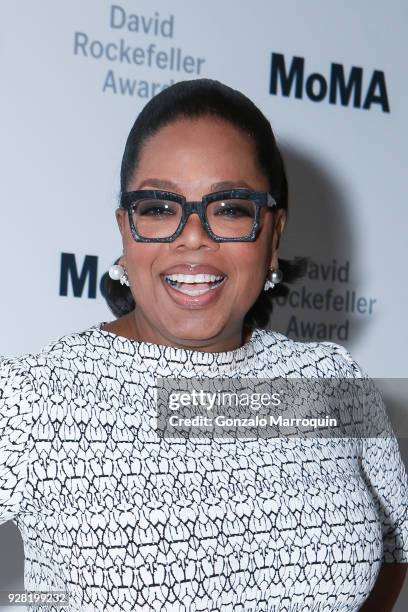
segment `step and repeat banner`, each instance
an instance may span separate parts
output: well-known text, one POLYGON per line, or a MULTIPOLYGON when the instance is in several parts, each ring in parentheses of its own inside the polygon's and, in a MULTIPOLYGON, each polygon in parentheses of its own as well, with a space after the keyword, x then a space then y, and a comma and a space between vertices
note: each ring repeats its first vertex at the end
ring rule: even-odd
POLYGON ((287 167, 290 192, 289 220, 280 247, 281 257, 309 256, 306 276, 292 285, 288 297, 278 299, 269 326, 299 341, 329 340, 345 345, 372 377, 404 377, 408 375, 406 310, 408 299, 406 276, 408 214, 406 200, 407 133, 406 4, 401 1, 385 2, 362 0, 357 3, 282 0, 186 2, 182 0, 131 1, 79 0, 22 0, 1 6, 2 131, 1 234, 2 276, 0 310, 2 321, 0 355, 14 355, 39 350, 48 342, 64 334, 113 318, 100 291, 101 276, 121 253, 121 240, 114 213, 118 201, 120 162, 128 132, 141 109, 152 96, 179 80, 212 77, 244 92, 261 108, 272 124, 287 167))
MULTIPOLYGON (((217 79, 247 94, 271 121, 288 170, 291 209, 279 253, 283 258, 310 257, 306 275, 291 286, 288 296, 277 301, 269 326, 299 341, 330 340, 346 346, 370 377, 408 379, 407 282, 407 167, 408 163, 406 105, 408 82, 406 67, 408 4, 402 0, 361 0, 357 2, 282 0, 188 2, 184 0, 23 0, 0 4, 1 118, 1 245, 0 356, 35 352, 58 337, 114 318, 101 295, 101 278, 121 253, 121 240, 114 213, 118 203, 120 163, 127 135, 141 109, 155 94, 177 81, 204 77, 217 79)), ((23 553, 21 537, 11 523, 2 526, 0 565, 0 589, 23 588, 23 553)), ((399 384, 390 384, 386 398, 407 416, 406 395, 399 384)), ((396 610, 406 610, 407 591, 401 594, 396 610)))

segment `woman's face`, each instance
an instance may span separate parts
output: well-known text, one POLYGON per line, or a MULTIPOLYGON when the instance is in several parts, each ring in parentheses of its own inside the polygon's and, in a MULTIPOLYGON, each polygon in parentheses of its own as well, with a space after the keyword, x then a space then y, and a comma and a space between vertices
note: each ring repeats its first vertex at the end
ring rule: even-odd
MULTIPOLYGON (((208 350, 225 350, 239 345, 245 315, 254 303, 263 287, 268 269, 277 266, 276 246, 284 223, 284 211, 261 209, 261 229, 255 242, 215 242, 209 237, 196 214, 190 216, 184 229, 173 243, 139 243, 132 238, 126 211, 118 207, 116 214, 123 241, 123 256, 120 262, 126 268, 132 293, 136 304, 134 313, 135 327, 144 340, 162 344, 208 350), (221 275, 226 278, 217 289, 211 289, 209 285, 182 284, 178 289, 171 287, 164 278, 177 266, 188 266, 177 270, 186 274, 203 273, 221 275), (204 289, 209 288, 198 296, 191 295, 199 288, 204 289)), ((180 119, 162 128, 144 143, 139 163, 128 185, 128 191, 158 188, 178 193, 193 201, 200 200, 205 194, 224 189, 244 187, 260 191, 268 191, 268 181, 257 165, 254 142, 248 136, 227 122, 211 117, 192 120, 180 119)))

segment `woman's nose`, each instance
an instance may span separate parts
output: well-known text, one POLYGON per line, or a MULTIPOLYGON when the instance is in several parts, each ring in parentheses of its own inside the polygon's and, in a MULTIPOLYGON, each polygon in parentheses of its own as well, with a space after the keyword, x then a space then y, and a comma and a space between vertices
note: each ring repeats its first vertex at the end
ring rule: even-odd
POLYGON ((184 246, 188 248, 198 248, 204 245, 213 247, 217 244, 208 234, 202 223, 200 218, 197 212, 191 212, 181 233, 173 242, 174 247, 184 246))

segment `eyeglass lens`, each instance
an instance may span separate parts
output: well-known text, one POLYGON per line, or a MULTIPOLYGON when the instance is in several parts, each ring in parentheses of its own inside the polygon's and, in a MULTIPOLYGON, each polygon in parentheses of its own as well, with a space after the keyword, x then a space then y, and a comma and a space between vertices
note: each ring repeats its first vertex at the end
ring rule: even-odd
MULTIPOLYGON (((229 199, 222 199, 211 202, 206 206, 206 216, 208 224, 215 235, 225 238, 237 238, 245 236, 251 232, 255 220, 256 204, 250 199, 233 198, 229 199)), ((174 234, 180 223, 182 216, 182 204, 174 201, 147 198, 135 202, 133 206, 133 221, 138 234, 146 238, 165 238, 174 234)))

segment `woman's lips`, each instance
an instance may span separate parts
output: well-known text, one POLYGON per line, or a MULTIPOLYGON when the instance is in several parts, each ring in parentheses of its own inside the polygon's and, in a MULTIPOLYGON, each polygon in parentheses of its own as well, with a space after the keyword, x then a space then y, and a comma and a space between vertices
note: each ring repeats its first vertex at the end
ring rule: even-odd
POLYGON ((174 274, 167 274, 161 275, 162 282, 171 298, 179 305, 192 308, 199 308, 207 305, 217 300, 227 279, 225 275, 203 274, 185 274, 178 273, 174 274))

